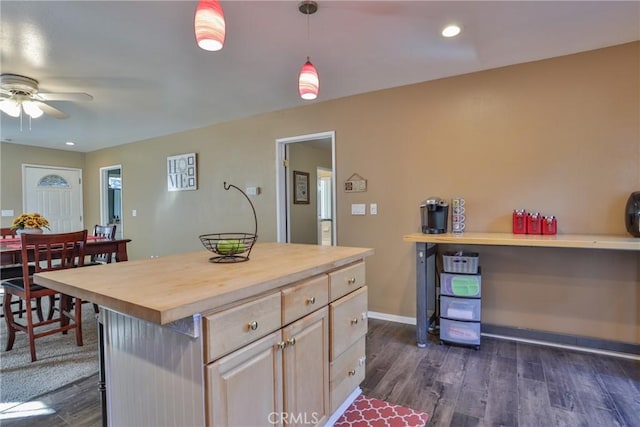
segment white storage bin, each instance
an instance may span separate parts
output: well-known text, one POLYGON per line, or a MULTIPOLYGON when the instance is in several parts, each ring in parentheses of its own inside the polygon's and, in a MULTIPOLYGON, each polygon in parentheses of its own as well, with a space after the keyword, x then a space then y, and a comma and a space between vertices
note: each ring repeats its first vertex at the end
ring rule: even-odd
POLYGON ((452 320, 441 318, 440 321, 440 340, 448 342, 479 346, 480 344, 480 322, 468 322, 452 320))
POLYGON ((471 275, 447 273, 441 273, 440 280, 441 294, 443 295, 476 298, 481 298, 481 275, 471 275))
POLYGON ((481 321, 481 300, 479 299, 458 298, 454 297, 441 296, 441 317, 452 319, 474 321, 481 321))

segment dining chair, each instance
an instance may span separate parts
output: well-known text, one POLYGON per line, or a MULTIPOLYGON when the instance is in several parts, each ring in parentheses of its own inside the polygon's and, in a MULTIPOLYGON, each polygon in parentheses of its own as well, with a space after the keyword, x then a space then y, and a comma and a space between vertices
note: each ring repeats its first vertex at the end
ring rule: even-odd
POLYGON ((24 332, 28 337, 32 363, 36 358, 35 340, 39 338, 60 332, 65 334, 70 330, 75 329, 76 344, 82 347, 82 301, 78 298, 73 301, 72 297, 33 283, 33 277, 29 271, 29 260, 33 261, 35 266, 35 273, 73 268, 83 266, 86 241, 87 237, 87 230, 77 232, 50 234, 21 234, 22 277, 8 279, 1 282, 4 290, 3 305, 4 316, 7 326, 7 340, 6 351, 10 351, 13 347, 17 332, 24 332), (35 300, 39 320, 35 321, 31 310, 26 310, 26 323, 20 322, 13 316, 10 308, 13 295, 24 301, 27 307, 31 307, 31 302, 35 300), (40 299, 49 297, 50 304, 54 305, 54 298, 57 294, 61 297, 57 299, 59 307, 51 307, 47 319, 42 320, 42 308, 40 304, 40 299), (60 325, 50 327, 56 323, 60 325), (53 316, 56 311, 58 316, 53 316))
MULTIPOLYGON (((93 236, 100 237, 109 240, 114 240, 116 232, 116 225, 115 224, 111 225, 94 225, 93 236)), ((84 266, 92 266, 105 264, 112 263, 113 255, 112 251, 107 253, 97 254, 92 255, 89 262, 85 262, 84 266)), ((97 304, 93 303, 93 308, 95 313, 99 313, 99 308, 97 304)))
MULTIPOLYGON (((12 257, 8 261, 3 255, 2 259, 2 263, 0 266, 0 280, 23 276, 22 275, 22 265, 16 262, 17 260, 12 257)), ((0 239, 17 238, 17 230, 8 227, 0 228, 0 239)), ((17 311, 13 311, 14 314, 18 314, 20 318, 24 312, 22 300, 17 300, 12 303, 18 306, 17 311)), ((30 274, 33 274, 35 267, 31 265, 29 265, 30 274)), ((3 297, 2 289, 0 289, 0 299, 3 297)), ((2 306, 2 303, 0 303, 0 310, 2 306)), ((0 317, 2 317, 3 313, 0 313, 0 317)))
POLYGON ((9 238, 13 238, 17 236, 16 230, 9 227, 3 227, 1 228, 0 229, 0 238, 2 239, 9 238))
MULTIPOLYGON (((116 224, 112 225, 94 225, 93 237, 94 236, 109 240, 114 240, 116 232, 116 224)), ((113 253, 109 252, 108 253, 96 254, 91 256, 89 263, 85 263, 85 266, 92 265, 106 264, 112 262, 113 253)))

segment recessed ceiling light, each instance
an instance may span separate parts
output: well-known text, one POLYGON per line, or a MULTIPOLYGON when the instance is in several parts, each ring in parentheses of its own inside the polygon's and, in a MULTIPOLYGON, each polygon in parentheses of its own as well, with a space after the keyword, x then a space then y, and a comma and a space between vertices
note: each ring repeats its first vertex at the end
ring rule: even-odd
POLYGON ((449 25, 442 30, 442 36, 445 37, 452 37, 456 36, 461 33, 461 29, 459 26, 455 25, 449 25))
POLYGON ((74 146, 75 144, 75 143, 71 141, 68 141, 64 143, 69 146, 74 146))

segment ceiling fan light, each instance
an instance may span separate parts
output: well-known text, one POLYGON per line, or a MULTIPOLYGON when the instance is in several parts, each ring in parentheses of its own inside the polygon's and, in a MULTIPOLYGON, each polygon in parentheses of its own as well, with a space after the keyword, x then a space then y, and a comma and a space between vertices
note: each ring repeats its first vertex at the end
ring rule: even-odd
POLYGON ((38 118, 42 116, 43 115, 43 111, 41 110, 37 104, 31 101, 25 101, 22 103, 22 107, 24 111, 24 112, 32 118, 38 118))
POLYGON ((314 65, 310 61, 308 57, 306 62, 301 68, 299 76, 299 93, 301 98, 305 100, 313 100, 317 98, 319 91, 319 79, 317 71, 314 65))
POLYGON ((225 21, 223 11, 219 1, 215 0, 200 0, 196 9, 194 25, 195 29, 195 34, 198 46, 203 49, 209 51, 218 51, 223 47, 225 39, 225 21))
POLYGON ((0 110, 8 115, 12 117, 16 117, 16 118, 20 116, 20 105, 14 100, 8 99, 0 100, 0 110))

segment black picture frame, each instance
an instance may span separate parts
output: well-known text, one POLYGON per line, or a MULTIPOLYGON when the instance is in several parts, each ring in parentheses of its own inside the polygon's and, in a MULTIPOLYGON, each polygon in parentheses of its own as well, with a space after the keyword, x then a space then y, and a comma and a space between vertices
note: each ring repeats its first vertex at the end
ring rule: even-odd
POLYGON ((309 189, 309 173, 304 172, 300 171, 293 171, 293 192, 294 196, 293 201, 294 204, 310 204, 309 189))

